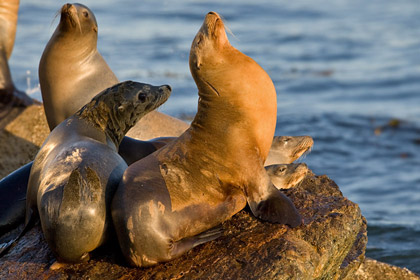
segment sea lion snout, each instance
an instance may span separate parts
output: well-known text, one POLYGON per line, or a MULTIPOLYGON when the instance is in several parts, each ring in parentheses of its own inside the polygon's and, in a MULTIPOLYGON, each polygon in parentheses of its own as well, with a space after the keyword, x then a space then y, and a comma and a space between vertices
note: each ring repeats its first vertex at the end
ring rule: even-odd
POLYGON ((165 92, 169 91, 169 94, 172 90, 171 86, 167 85, 164 85, 160 87, 161 92, 165 92))
POLYGON ((62 15, 66 15, 70 16, 71 15, 75 15, 77 13, 77 9, 73 4, 69 3, 62 5, 61 11, 60 11, 62 15))
MULTIPOLYGON (((143 104, 143 109, 145 113, 155 109, 164 103, 169 98, 172 89, 169 85, 155 86, 148 84, 141 83, 129 81, 127 81, 127 87, 134 87, 136 90, 134 94, 136 94, 130 98, 134 98, 136 103, 143 104)), ((122 88, 125 89, 125 87, 122 88)))

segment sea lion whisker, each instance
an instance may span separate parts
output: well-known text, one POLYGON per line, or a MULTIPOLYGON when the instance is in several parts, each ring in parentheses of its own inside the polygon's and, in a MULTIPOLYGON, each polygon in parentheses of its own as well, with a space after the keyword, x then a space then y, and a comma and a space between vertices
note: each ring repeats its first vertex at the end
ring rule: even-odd
POLYGON ((57 19, 60 14, 61 14, 61 10, 57 10, 57 11, 54 16, 52 20, 51 21, 50 27, 52 27, 54 23, 57 19))
POLYGON ((224 18, 222 18, 225 28, 226 32, 232 36, 235 40, 240 41, 238 37, 236 37, 236 36, 228 26, 228 24, 224 18))

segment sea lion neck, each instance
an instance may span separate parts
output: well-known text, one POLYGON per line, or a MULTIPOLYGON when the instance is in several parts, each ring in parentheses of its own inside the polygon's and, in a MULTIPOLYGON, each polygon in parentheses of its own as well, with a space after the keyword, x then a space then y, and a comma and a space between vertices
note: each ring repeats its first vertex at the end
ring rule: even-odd
POLYGON ((219 55, 217 62, 204 60, 200 69, 192 69, 193 76, 198 88, 200 96, 197 115, 191 125, 192 138, 203 139, 213 138, 215 143, 226 146, 231 144, 233 135, 237 138, 246 138, 250 140, 242 142, 244 146, 234 145, 228 152, 239 153, 239 150, 255 150, 261 159, 265 161, 271 145, 271 140, 274 135, 277 105, 275 87, 266 72, 253 60, 232 47, 224 49, 223 53, 219 55), (212 132, 206 135, 206 131, 212 132), (227 143, 219 143, 224 140, 227 143))
POLYGON ((112 109, 103 100, 94 98, 94 99, 79 110, 76 115, 79 119, 84 120, 91 124, 101 131, 110 139, 117 149, 124 135, 119 133, 115 131, 115 127, 113 124, 113 118, 110 117, 112 109))
POLYGON ((170 94, 171 90, 170 86, 165 85, 161 86, 157 86, 129 81, 125 81, 106 89, 97 95, 74 115, 78 118, 85 120, 105 133, 108 137, 115 145, 117 149, 128 130, 134 126, 140 118, 149 112, 157 108, 167 100, 170 94))

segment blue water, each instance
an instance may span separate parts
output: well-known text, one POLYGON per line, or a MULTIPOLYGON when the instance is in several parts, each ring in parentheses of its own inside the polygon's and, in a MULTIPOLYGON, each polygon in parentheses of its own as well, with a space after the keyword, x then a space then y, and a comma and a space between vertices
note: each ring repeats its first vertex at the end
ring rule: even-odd
MULTIPOLYGON (((83 2, 94 11, 99 25, 99 49, 121 81, 130 79, 157 84, 169 83, 173 88, 173 94, 161 111, 180 117, 193 115, 196 111, 197 97, 195 84, 189 73, 188 60, 190 44, 208 11, 214 10, 220 13, 234 35, 229 35, 231 43, 240 50, 253 58, 265 68, 273 80, 278 92, 278 121, 276 133, 280 135, 311 135, 315 142, 313 151, 304 160, 315 173, 328 175, 337 182, 345 196, 359 204, 368 221, 368 241, 367 256, 420 272, 420 2, 416 0, 391 1, 387 0, 285 1, 180 1, 92 0, 83 2)), ((58 22, 53 16, 65 1, 22 0, 15 48, 10 63, 14 79, 19 88, 30 91, 39 99, 37 68, 43 50, 58 22)))

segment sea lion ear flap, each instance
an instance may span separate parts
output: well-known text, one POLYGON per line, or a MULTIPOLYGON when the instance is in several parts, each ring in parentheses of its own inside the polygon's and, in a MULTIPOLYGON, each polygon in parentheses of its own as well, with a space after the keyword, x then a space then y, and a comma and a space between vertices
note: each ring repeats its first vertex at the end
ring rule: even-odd
POLYGON ((270 222, 288 225, 292 228, 299 226, 302 222, 302 219, 292 201, 274 186, 269 179, 264 185, 247 188, 246 192, 248 204, 254 216, 262 220, 270 222))
POLYGON ((201 65, 201 61, 199 57, 197 56, 196 55, 195 61, 195 65, 197 69, 200 69, 201 65))
POLYGON ((192 54, 191 52, 190 57, 190 67, 192 66, 199 70, 201 66, 201 61, 198 55, 196 54, 192 54))

